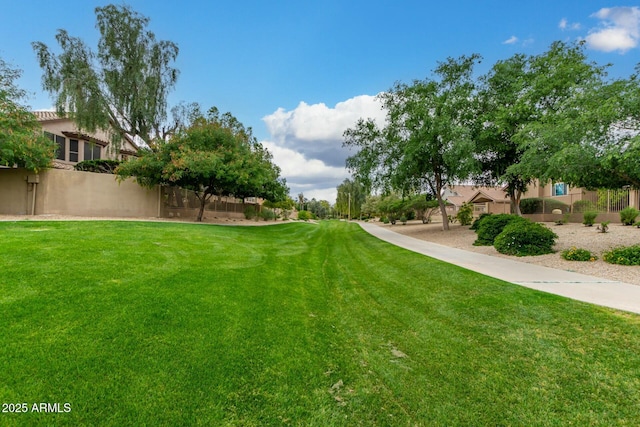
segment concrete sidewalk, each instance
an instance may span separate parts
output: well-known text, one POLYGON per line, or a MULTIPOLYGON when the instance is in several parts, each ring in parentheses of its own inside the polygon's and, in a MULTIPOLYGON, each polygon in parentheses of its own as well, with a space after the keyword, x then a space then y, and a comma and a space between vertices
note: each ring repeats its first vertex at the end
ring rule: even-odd
POLYGON ((413 238, 396 233, 386 228, 363 222, 359 222, 360 226, 371 235, 400 247, 492 277, 523 286, 585 302, 636 313, 640 313, 640 286, 595 277, 526 263, 510 259, 486 255, 445 246, 413 238))

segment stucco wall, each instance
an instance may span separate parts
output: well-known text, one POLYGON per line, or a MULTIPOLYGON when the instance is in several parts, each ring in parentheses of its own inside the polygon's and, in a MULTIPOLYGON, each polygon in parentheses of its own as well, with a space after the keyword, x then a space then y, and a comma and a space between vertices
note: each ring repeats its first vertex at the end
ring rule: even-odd
POLYGON ((0 214, 11 215, 25 215, 30 213, 31 194, 30 189, 31 185, 27 183, 27 179, 29 172, 23 169, 10 169, 0 168, 0 214))
POLYGON ((62 214, 84 216, 144 217, 157 217, 159 200, 158 189, 146 189, 140 186, 131 179, 119 183, 114 175, 75 171, 70 171, 51 169, 43 173, 37 191, 36 214, 62 214))
MULTIPOLYGON (((157 217, 159 213, 158 205, 160 201, 158 188, 146 189, 140 186, 131 179, 118 183, 114 175, 52 169, 39 173, 39 182, 36 186, 35 215, 52 214, 84 216, 143 217, 157 217)), ((23 169, 0 169, 0 214, 17 215, 31 214, 31 207, 34 185, 27 182, 28 176, 32 174, 23 169)))

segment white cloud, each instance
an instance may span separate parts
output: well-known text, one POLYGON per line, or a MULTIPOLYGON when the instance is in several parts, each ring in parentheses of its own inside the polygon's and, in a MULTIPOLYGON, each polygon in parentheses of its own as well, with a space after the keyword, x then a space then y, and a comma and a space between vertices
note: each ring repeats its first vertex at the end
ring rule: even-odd
POLYGON ((567 19, 563 18, 559 23, 558 26, 561 30, 565 31, 566 30, 578 30, 582 27, 580 23, 569 23, 567 19))
POLYGON ((359 118, 372 118, 379 123, 384 122, 385 114, 375 96, 361 95, 329 107, 322 103, 310 105, 302 101, 295 109, 290 111, 280 108, 263 119, 271 135, 268 141, 261 142, 273 155, 274 161, 282 170, 281 176, 285 177, 293 195, 303 192, 307 198, 325 199, 333 203, 335 199, 335 189, 349 174, 345 168, 345 160, 352 153, 346 148, 342 147, 344 130, 355 125, 359 118))
POLYGON ((590 31, 585 38, 590 48, 606 52, 618 51, 623 54, 630 49, 637 47, 640 39, 640 8, 636 7, 615 7, 611 8, 604 8, 592 15, 602 21, 599 27, 590 31))
POLYGON ((519 39, 515 36, 511 36, 511 37, 503 42, 503 44, 513 44, 517 43, 519 39))

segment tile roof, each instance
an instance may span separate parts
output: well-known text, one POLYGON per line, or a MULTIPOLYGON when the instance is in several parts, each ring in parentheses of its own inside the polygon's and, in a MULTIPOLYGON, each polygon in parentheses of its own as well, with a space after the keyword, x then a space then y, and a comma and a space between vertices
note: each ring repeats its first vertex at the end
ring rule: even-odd
POLYGON ((33 111, 33 113, 39 121, 44 121, 59 120, 66 119, 66 117, 61 116, 55 111, 33 111))

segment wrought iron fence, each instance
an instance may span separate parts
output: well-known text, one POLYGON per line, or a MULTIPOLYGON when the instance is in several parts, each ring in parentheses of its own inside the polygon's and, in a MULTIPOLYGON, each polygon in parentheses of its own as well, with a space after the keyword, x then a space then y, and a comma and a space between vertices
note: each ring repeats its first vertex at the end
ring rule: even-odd
POLYGON ((561 196, 550 196, 535 198, 526 198, 521 200, 521 209, 523 213, 552 213, 553 210, 558 209, 565 213, 578 213, 592 211, 603 213, 617 213, 629 206, 639 208, 639 191, 627 189, 611 190, 599 189, 597 190, 579 190, 573 193, 561 196))

